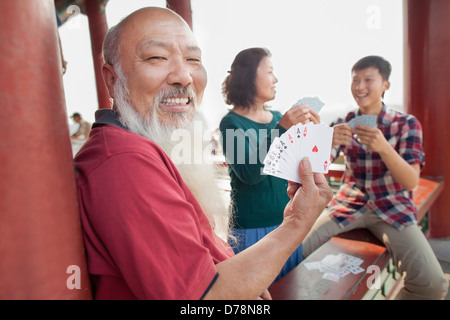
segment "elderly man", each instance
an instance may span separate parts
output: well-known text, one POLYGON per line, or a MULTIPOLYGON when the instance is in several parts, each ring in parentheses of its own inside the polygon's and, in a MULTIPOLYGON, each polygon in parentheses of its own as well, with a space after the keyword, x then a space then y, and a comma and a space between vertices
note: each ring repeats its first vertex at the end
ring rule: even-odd
POLYGON ((267 290, 289 256, 302 241, 319 215, 333 195, 323 175, 312 174, 308 159, 302 160, 299 170, 303 185, 290 184, 287 191, 292 201, 286 206, 282 225, 254 246, 236 255, 218 235, 218 216, 223 218, 223 209, 208 170, 196 171, 195 166, 177 165, 170 159, 172 144, 170 137, 173 131, 180 128, 191 128, 207 82, 199 48, 188 25, 174 12, 161 8, 144 8, 133 13, 108 32, 104 44, 104 79, 114 103, 113 110, 99 110, 89 139, 75 158, 80 207, 89 267, 96 299, 236 299, 271 298, 267 290))

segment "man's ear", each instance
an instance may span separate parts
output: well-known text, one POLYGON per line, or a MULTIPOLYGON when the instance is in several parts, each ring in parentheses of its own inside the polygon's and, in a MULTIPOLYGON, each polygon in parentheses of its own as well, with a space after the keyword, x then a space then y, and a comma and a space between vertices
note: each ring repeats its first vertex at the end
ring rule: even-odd
POLYGON ((386 80, 387 81, 383 81, 384 90, 382 95, 381 98, 384 99, 385 93, 390 87, 390 82, 386 80))
POLYGON ((387 91, 390 87, 390 82, 389 81, 385 81, 384 86, 385 84, 385 91, 387 91))
POLYGON ((102 67, 102 72, 103 78, 108 90, 109 94, 111 98, 114 98, 114 87, 115 83, 117 80, 117 76, 116 74, 113 66, 105 63, 102 67))

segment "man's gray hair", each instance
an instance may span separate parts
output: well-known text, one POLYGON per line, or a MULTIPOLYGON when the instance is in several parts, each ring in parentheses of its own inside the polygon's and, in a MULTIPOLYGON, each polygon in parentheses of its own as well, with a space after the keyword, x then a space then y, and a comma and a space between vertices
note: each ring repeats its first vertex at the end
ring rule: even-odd
POLYGON ((119 53, 120 35, 123 28, 122 23, 117 24, 117 25, 110 28, 105 36, 102 49, 102 53, 104 62, 115 67, 117 67, 119 63, 119 53))

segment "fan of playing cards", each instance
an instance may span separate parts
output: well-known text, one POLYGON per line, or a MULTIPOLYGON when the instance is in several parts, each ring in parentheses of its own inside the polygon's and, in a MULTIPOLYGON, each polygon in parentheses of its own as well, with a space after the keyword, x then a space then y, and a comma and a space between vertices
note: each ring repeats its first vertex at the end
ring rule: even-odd
MULTIPOLYGON (((305 156, 309 157, 313 172, 327 173, 329 168, 333 128, 322 124, 315 125, 311 122, 304 124, 298 124, 292 127, 279 137, 275 138, 264 161, 264 165, 263 173, 284 179, 300 183, 300 179, 298 169, 300 162, 305 156)), ((292 107, 300 105, 306 105, 318 113, 325 104, 317 97, 306 97, 297 101, 292 107)))
POLYGON ((308 105, 309 108, 314 110, 315 112, 319 113, 319 112, 322 108, 324 105, 324 103, 317 97, 304 97, 296 102, 291 106, 293 107, 301 105, 308 105))
POLYGON ((329 169, 331 148, 333 132, 333 128, 323 124, 314 124, 311 122, 304 124, 298 124, 292 127, 279 137, 275 138, 269 149, 264 161, 264 166, 263 173, 291 181, 301 183, 300 177, 298 171, 300 161, 306 156, 308 156, 313 172, 327 173, 329 169))
POLYGON ((352 129, 355 129, 355 126, 358 125, 363 125, 373 127, 377 127, 377 115, 359 115, 349 121, 348 124, 352 129))

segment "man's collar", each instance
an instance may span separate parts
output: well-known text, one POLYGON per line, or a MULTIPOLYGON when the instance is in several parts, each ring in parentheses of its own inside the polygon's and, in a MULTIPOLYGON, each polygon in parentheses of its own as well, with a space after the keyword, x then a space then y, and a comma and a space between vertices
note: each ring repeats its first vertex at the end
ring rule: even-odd
POLYGON ((383 124, 388 125, 392 122, 392 118, 388 111, 386 106, 383 101, 383 106, 379 116, 378 119, 379 122, 383 124))
POLYGON ((116 111, 115 111, 111 109, 100 109, 95 112, 95 121, 92 127, 93 128, 97 127, 98 126, 108 124, 106 125, 111 125, 127 130, 129 129, 123 125, 119 120, 119 116, 116 111))

